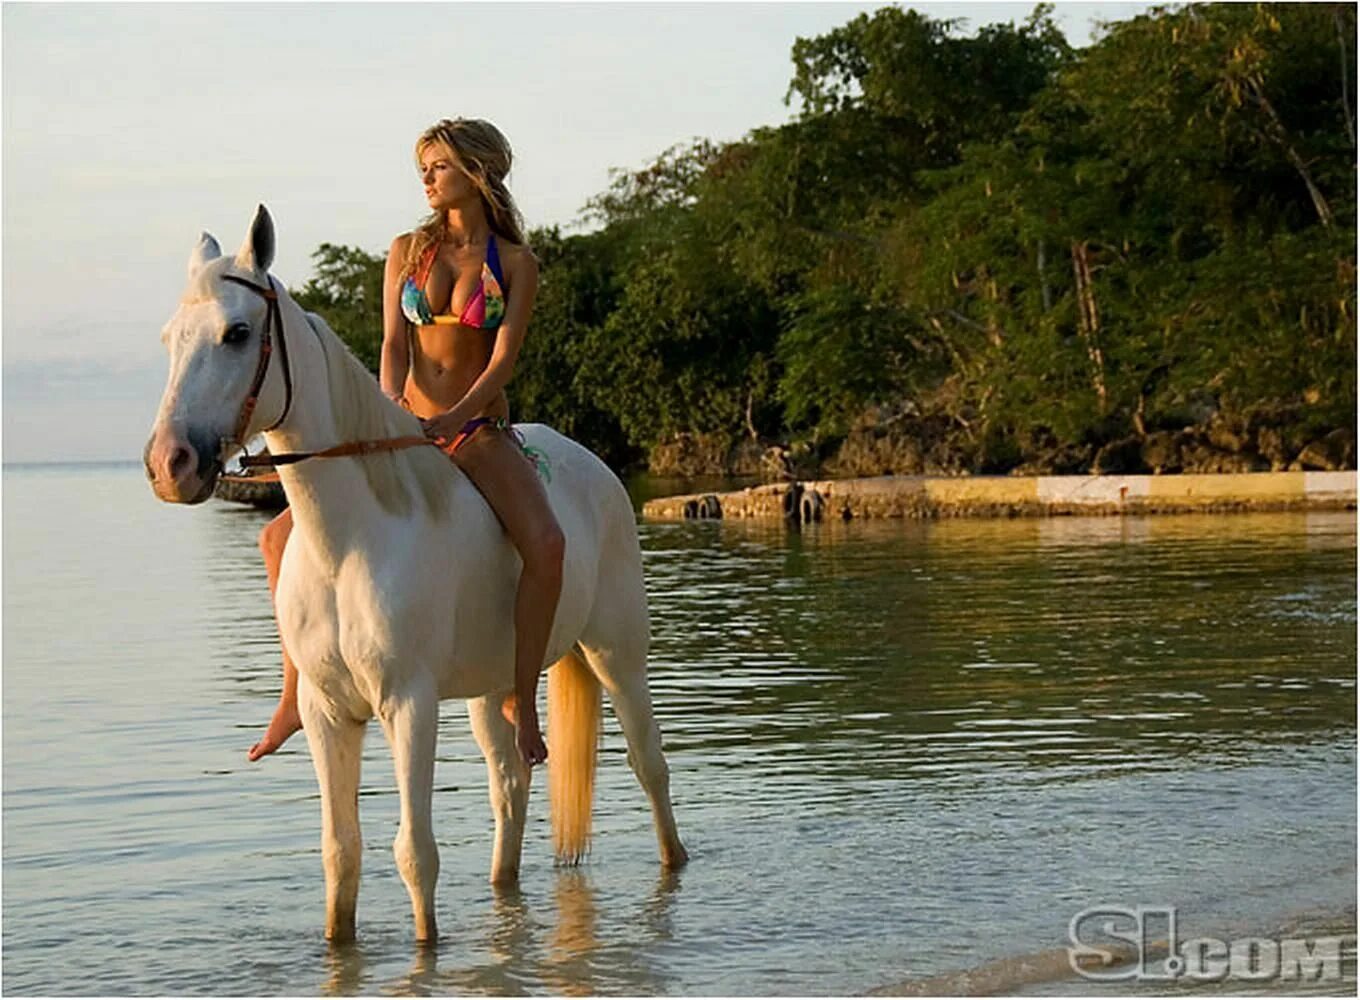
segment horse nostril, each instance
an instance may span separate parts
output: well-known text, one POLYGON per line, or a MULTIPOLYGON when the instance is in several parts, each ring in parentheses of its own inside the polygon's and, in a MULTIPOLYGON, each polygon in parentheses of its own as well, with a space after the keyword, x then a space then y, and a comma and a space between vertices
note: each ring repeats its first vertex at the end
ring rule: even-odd
POLYGON ((184 469, 186 465, 192 461, 192 456, 188 449, 182 446, 177 446, 172 454, 169 465, 169 471, 172 478, 177 478, 184 469))

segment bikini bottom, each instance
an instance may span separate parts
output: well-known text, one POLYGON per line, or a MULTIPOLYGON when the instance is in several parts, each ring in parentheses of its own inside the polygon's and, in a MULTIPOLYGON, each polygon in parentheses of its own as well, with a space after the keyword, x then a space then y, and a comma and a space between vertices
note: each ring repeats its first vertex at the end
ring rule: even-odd
POLYGON ((551 474, 546 455, 539 449, 527 445, 519 431, 514 428, 506 418, 482 416, 467 421, 453 438, 435 437, 434 439, 439 448, 452 459, 458 449, 465 444, 479 431, 487 427, 506 432, 519 447, 523 455, 534 467, 545 483, 551 481, 551 474))

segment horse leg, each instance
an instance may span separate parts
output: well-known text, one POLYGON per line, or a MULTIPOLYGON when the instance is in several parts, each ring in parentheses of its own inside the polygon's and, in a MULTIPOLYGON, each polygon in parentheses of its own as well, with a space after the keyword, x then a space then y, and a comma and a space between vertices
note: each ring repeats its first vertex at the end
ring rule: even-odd
POLYGON ((468 707, 473 734, 486 759, 491 803, 496 829, 490 880, 496 885, 512 885, 518 878, 531 775, 516 744, 516 728, 503 714, 504 695, 489 695, 469 700, 468 707))
POLYGON ((366 723, 335 715, 305 678, 299 685, 299 706, 320 790, 322 813, 322 853, 327 899, 326 938, 339 944, 354 939, 362 848, 358 809, 358 798, 362 743, 366 723))
POLYGON ((613 648, 588 646, 583 639, 581 647, 594 673, 608 692, 628 745, 627 759, 650 802, 663 865, 669 868, 677 868, 687 863, 688 855, 678 836, 669 791, 669 769, 662 750, 661 734, 654 717, 646 676, 645 644, 629 652, 627 643, 613 648))
POLYGON ((438 701, 432 685, 390 697, 381 708, 379 715, 392 750, 400 801, 400 826, 393 845, 397 866, 411 899, 417 941, 433 943, 437 937, 434 897, 439 867, 439 859, 431 820, 434 765, 438 716, 438 701))

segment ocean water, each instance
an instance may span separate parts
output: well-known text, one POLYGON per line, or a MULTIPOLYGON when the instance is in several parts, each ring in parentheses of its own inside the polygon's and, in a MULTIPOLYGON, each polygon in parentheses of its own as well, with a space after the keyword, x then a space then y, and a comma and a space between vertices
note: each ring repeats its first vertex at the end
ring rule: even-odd
MULTIPOLYGON (((438 948, 418 948, 391 851, 398 811, 389 753, 376 726, 366 741, 361 809, 365 848, 357 943, 336 949, 325 944, 317 789, 303 738, 258 765, 244 759, 270 713, 279 682, 276 636, 255 539, 266 515, 216 501, 191 509, 156 503, 136 466, 5 467, 3 477, 3 919, 0 964, 6 993, 345 994, 849 994, 940 982, 1066 946, 1070 918, 1091 905, 1175 907, 1185 937, 1306 926, 1355 935, 1356 521, 1351 513, 825 524, 794 534, 779 526, 723 522, 641 525, 653 625, 652 687, 669 757, 676 814, 693 862, 674 876, 661 872, 646 803, 625 763, 622 735, 606 711, 592 857, 575 871, 553 868, 541 776, 535 781, 520 889, 498 894, 487 884, 492 839, 484 769, 460 703, 442 712, 435 812, 441 859, 438 948)), ((1079 979, 1012 972, 1001 991, 1088 991, 1079 979)))

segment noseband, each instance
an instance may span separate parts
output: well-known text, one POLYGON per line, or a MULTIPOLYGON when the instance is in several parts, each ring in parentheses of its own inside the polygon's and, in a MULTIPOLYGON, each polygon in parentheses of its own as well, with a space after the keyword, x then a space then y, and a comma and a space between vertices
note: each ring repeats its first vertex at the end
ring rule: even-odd
MULTIPOLYGON (((223 280, 241 285, 265 299, 267 306, 266 318, 261 334, 260 352, 255 374, 244 401, 231 438, 221 440, 221 454, 224 460, 229 449, 236 447, 244 448, 245 433, 255 409, 267 372, 272 350, 271 328, 276 329, 285 390, 285 404, 278 418, 261 433, 278 429, 290 411, 293 398, 293 384, 278 296, 271 276, 266 275, 269 284, 267 288, 235 275, 222 275, 223 280)), ((438 445, 435 441, 423 436, 408 436, 397 438, 350 442, 317 451, 253 455, 243 454, 239 461, 242 468, 269 467, 292 464, 310 458, 342 457, 390 451, 424 445, 438 445)))

